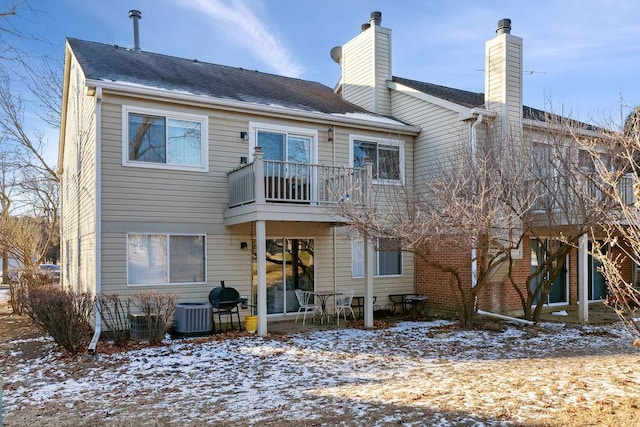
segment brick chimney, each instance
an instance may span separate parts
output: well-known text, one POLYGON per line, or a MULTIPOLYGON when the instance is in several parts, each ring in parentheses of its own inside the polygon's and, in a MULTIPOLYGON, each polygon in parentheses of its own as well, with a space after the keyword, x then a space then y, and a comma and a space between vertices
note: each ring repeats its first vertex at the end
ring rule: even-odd
POLYGON ((511 19, 503 19, 498 22, 495 37, 485 43, 485 108, 498 114, 495 123, 497 134, 502 138, 522 138, 522 111, 523 107, 522 100, 522 57, 522 38, 515 36, 511 34, 511 19))
POLYGON ((370 21, 362 25, 360 33, 344 45, 332 49, 331 56, 342 68, 341 79, 335 90, 346 100, 373 112, 389 116, 391 110, 390 99, 390 92, 387 86, 387 80, 391 80, 391 30, 381 26, 382 16, 381 12, 375 11, 370 14, 370 21))

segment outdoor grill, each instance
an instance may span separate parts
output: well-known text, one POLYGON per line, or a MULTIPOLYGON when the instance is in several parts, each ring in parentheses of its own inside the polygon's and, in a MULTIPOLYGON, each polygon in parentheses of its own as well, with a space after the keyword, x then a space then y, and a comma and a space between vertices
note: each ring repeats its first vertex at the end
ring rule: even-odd
MULTIPOLYGON (((238 327, 240 330, 241 325, 238 305, 242 302, 238 291, 231 287, 225 287, 224 281, 220 281, 220 286, 211 290, 209 296, 209 301, 212 307, 212 314, 217 313, 219 321, 219 330, 222 330, 221 316, 229 316, 230 325, 233 329, 233 315, 236 314, 238 323, 238 327)), ((214 323, 214 331, 215 329, 215 321, 214 323)))

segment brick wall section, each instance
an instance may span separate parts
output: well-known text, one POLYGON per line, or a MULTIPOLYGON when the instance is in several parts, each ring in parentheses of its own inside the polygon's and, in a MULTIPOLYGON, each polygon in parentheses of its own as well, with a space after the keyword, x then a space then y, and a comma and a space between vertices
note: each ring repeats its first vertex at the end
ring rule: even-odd
MULTIPOLYGON (((427 264, 420 257, 416 257, 416 267, 415 284, 416 292, 429 297, 428 307, 434 312, 457 312, 456 300, 461 297, 457 289, 452 291, 451 284, 457 285, 453 276, 427 264)), ((506 314, 518 315, 522 313, 522 306, 521 301, 516 291, 508 280, 501 281, 502 277, 487 286, 478 294, 478 309, 506 314)), ((432 259, 444 265, 453 267, 458 269, 464 286, 471 286, 471 247, 461 248, 457 245, 449 245, 443 244, 440 249, 431 255, 432 259)), ((516 262, 513 271, 515 280, 524 288, 526 278, 529 273, 529 251, 523 250, 523 259, 516 262)), ((524 243, 524 248, 529 248, 529 242, 527 238, 524 243)))
POLYGON ((576 247, 569 252, 567 264, 568 271, 569 291, 569 304, 573 305, 577 304, 578 296, 578 251, 576 247))
MULTIPOLYGON (((482 310, 515 316, 519 316, 523 314, 522 303, 519 295, 514 287, 506 276, 503 278, 496 278, 498 280, 491 283, 478 297, 478 307, 482 310)), ((523 255, 521 260, 515 260, 512 270, 512 274, 517 285, 526 299, 526 279, 529 274, 530 268, 530 255, 528 249, 523 249, 523 255)), ((523 243, 523 248, 529 248, 529 241, 526 237, 523 243)), ((507 269, 503 272, 507 275, 507 269)))
MULTIPOLYGON (((457 311, 455 298, 459 298, 459 293, 451 290, 450 283, 454 283, 452 276, 426 264, 420 257, 416 256, 415 289, 417 293, 429 296, 427 307, 434 313, 453 313, 457 311)), ((506 277, 503 282, 497 281, 481 291, 478 297, 478 307, 482 310, 517 316, 522 314, 522 306, 519 296, 506 277)), ((441 249, 432 255, 433 259, 445 265, 456 267, 460 271, 463 282, 466 286, 471 286, 471 247, 462 250, 459 246, 443 244, 441 249)), ((525 282, 530 270, 530 246, 529 239, 525 238, 523 242, 523 257, 514 264, 513 273, 515 281, 521 286, 522 292, 526 295, 525 282)), ((571 249, 568 258, 569 304, 573 305, 577 304, 578 296, 578 249, 571 249)), ((621 264, 624 280, 632 280, 633 263, 627 259, 621 264)), ((614 257, 621 253, 621 248, 613 248, 611 252, 614 257)))
MULTIPOLYGON (((633 279, 633 273, 634 263, 628 257, 624 257, 624 259, 620 266, 621 271, 623 279, 626 283, 631 283, 633 279)), ((623 251, 621 248, 616 246, 611 249, 611 253, 613 258, 620 256, 622 257, 623 251)), ((631 251, 628 245, 624 244, 626 245, 626 251, 631 251)))
MULTIPOLYGON (((420 256, 416 256, 416 263, 415 284, 416 292, 429 297, 427 307, 438 312, 453 312, 457 311, 456 300, 459 300, 460 296, 455 279, 450 273, 445 273, 438 269, 428 265, 420 256), (456 290, 452 292, 452 288, 452 284, 456 290)), ((470 262, 471 256, 470 247, 465 249, 459 247, 459 245, 453 244, 448 245, 444 241, 439 249, 432 254, 430 258, 441 264, 457 268, 460 273, 463 284, 470 285, 471 281, 471 266, 470 262)))

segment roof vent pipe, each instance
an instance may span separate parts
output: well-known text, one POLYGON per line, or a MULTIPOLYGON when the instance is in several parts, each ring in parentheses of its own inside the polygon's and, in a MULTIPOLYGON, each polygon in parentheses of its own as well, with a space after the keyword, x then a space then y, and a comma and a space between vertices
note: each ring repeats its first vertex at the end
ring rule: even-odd
POLYGON ((382 13, 378 11, 373 11, 375 12, 371 12, 370 16, 371 20, 370 18, 371 25, 381 26, 382 13))
POLYGON ((141 12, 138 10, 129 10, 129 17, 133 20, 134 42, 134 46, 133 50, 136 52, 140 52, 139 29, 139 21, 141 18, 141 12))
POLYGON ((511 30, 511 20, 509 19, 502 19, 498 21, 498 25, 496 30, 496 34, 498 35, 505 34, 510 34, 511 30))

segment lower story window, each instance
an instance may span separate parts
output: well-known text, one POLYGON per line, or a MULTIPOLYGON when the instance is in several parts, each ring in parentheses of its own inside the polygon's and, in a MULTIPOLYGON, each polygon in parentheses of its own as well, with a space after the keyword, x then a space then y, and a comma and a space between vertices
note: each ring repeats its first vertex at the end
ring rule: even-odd
MULTIPOLYGON (((390 239, 377 239, 374 257, 374 276, 397 276, 402 275, 402 252, 397 241, 390 239)), ((352 241, 352 277, 357 278, 364 277, 364 245, 362 241, 352 241)))
POLYGON ((202 283, 206 282, 205 268, 206 264, 205 245, 205 235, 136 234, 128 234, 127 239, 127 276, 129 285, 171 284, 202 283))

